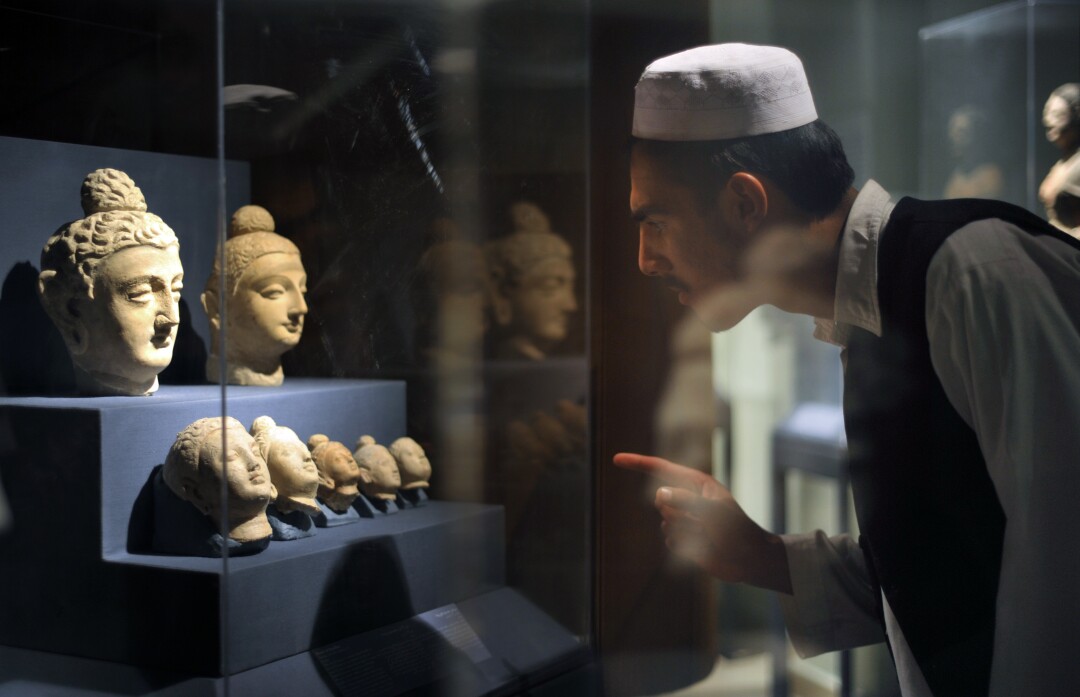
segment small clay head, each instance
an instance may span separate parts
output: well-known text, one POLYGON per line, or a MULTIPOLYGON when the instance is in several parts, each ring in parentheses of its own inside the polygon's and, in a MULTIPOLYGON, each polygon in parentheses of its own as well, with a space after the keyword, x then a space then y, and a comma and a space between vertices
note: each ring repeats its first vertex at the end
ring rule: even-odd
POLYGON ((277 497, 274 502, 276 509, 283 513, 299 510, 313 515, 320 510, 315 500, 319 484, 319 474, 310 451, 291 428, 277 425, 270 416, 261 416, 254 421, 251 432, 266 463, 273 483, 277 491, 277 497))
POLYGON ((228 524, 230 538, 243 542, 264 538, 270 535, 270 528, 265 516, 266 505, 277 496, 266 464, 259 452, 255 441, 239 421, 231 417, 209 417, 193 422, 178 434, 166 458, 162 471, 164 482, 177 496, 195 506, 200 512, 211 517, 217 525, 228 524), (221 502, 222 480, 226 483, 227 501, 221 502))
POLYGON ((400 473, 401 489, 406 490, 428 487, 432 471, 431 464, 423 449, 414 439, 407 437, 400 437, 389 446, 388 450, 395 459, 400 473))
POLYGON ((1080 83, 1065 83, 1057 88, 1051 93, 1044 106, 1043 119, 1047 140, 1064 152, 1075 150, 1080 144, 1080 83))
POLYGON ((331 509, 339 513, 346 512, 359 493, 358 483, 362 481, 363 474, 347 447, 342 443, 330 440, 328 436, 321 434, 315 434, 309 438, 308 445, 319 473, 318 497, 331 509))
MULTIPOLYGON (((239 384, 281 384, 280 356, 299 343, 308 309, 305 299, 307 277, 297 247, 289 240, 274 232, 274 222, 269 212, 258 206, 248 205, 237 210, 233 218, 224 258, 218 257, 202 297, 203 307, 210 319, 212 353, 219 354, 221 330, 227 331, 227 362, 230 367, 230 381, 239 384), (225 317, 220 314, 221 276, 224 270, 225 317)), ((209 378, 216 381, 215 361, 208 363, 209 378)))
POLYGON ((125 173, 112 169, 100 169, 88 174, 82 185, 81 200, 86 217, 64 226, 51 236, 42 251, 39 291, 43 305, 63 337, 75 366, 81 392, 92 394, 151 394, 158 388, 157 375, 171 362, 179 318, 179 303, 183 277, 176 234, 157 216, 148 212, 142 192, 125 173))
POLYGON ((397 490, 401 488, 402 480, 395 458, 386 447, 377 444, 371 436, 363 436, 358 440, 355 455, 356 462, 367 475, 366 480, 362 481, 360 486, 366 496, 383 500, 394 500, 397 495, 397 490))

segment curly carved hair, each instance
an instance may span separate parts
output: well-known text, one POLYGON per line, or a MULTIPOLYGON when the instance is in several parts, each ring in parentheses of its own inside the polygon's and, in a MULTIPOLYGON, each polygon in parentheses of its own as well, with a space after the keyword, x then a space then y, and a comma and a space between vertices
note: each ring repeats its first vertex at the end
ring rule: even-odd
MULTIPOLYGON (((225 243, 224 269, 226 277, 226 287, 235 292, 238 283, 244 272, 257 258, 273 253, 300 255, 300 251, 294 243, 275 232, 275 225, 272 215, 265 209, 256 205, 248 205, 240 208, 235 212, 231 221, 229 238, 225 243)), ((217 294, 222 270, 222 261, 220 255, 215 257, 212 272, 207 282, 206 291, 217 294)))
POLYGON ((203 449, 208 448, 211 453, 221 450, 221 440, 210 437, 224 429, 238 429, 245 432, 243 425, 233 417, 206 417, 193 422, 179 432, 166 458, 162 471, 162 476, 167 486, 178 496, 186 500, 190 497, 184 490, 184 478, 198 478, 201 465, 203 449))
POLYGON ((174 232, 159 216, 147 212, 143 193, 125 173, 112 169, 99 169, 86 176, 81 189, 81 202, 86 217, 63 226, 49 238, 42 252, 40 282, 42 293, 59 299, 83 294, 92 299, 94 295, 94 280, 97 267, 104 258, 125 248, 145 245, 163 249, 180 244, 174 232))
POLYGON ((553 258, 571 260, 572 252, 570 245, 560 236, 552 231, 547 217, 536 205, 528 202, 517 202, 511 208, 511 216, 515 229, 510 235, 489 242, 484 249, 491 278, 497 288, 515 287, 527 273, 540 262, 553 258))

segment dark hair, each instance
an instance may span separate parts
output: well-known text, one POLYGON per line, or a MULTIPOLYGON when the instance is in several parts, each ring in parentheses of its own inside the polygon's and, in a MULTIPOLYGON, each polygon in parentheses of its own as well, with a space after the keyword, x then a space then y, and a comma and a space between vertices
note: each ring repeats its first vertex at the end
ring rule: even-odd
POLYGON ((837 208, 853 181, 854 175, 837 134, 820 119, 809 124, 780 132, 734 139, 705 141, 661 141, 632 138, 631 146, 657 161, 677 182, 694 190, 703 202, 711 201, 719 187, 736 172, 743 171, 768 178, 801 209, 817 219, 823 218, 837 208))

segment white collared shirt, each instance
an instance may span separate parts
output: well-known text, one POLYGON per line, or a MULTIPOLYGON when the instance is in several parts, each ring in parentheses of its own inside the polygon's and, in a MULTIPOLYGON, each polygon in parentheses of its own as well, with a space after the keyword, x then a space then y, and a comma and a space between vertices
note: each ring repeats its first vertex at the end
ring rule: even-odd
MULTIPOLYGON (((994 219, 974 222, 951 234, 934 256, 927 273, 926 317, 932 364, 953 407, 974 430, 1007 520, 998 597, 990 696, 1080 693, 1080 668, 1075 660, 1080 613, 1076 590, 1080 585, 1080 362, 1080 251, 1048 236, 1035 237, 1003 221, 994 219)), ((831 537, 819 532, 784 536, 794 595, 780 597, 791 640, 800 655, 806 656, 878 642, 883 638, 876 616, 874 595, 860 548, 847 534, 831 537)), ((854 326, 881 336, 881 320, 877 294, 877 245, 893 206, 886 191, 871 180, 858 195, 846 223, 841 242, 834 320, 816 320, 815 337, 844 347, 854 326)), ((885 620, 904 697, 933 697, 886 601, 885 620)))

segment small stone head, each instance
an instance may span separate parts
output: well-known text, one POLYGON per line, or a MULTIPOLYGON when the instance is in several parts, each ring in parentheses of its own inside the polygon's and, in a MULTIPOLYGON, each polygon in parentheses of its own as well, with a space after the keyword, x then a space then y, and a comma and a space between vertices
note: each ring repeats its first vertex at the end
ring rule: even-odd
POLYGON ((165 483, 178 497, 190 503, 220 526, 227 523, 230 538, 242 542, 264 539, 272 533, 265 515, 266 505, 277 496, 266 464, 259 452, 255 441, 239 421, 231 417, 209 417, 193 422, 179 433, 167 456, 162 472, 165 483), (227 490, 227 501, 220 500, 223 479, 227 490))
POLYGON ((1080 83, 1065 83, 1052 91, 1044 106, 1043 119, 1047 140, 1064 152, 1070 152, 1080 146, 1080 83))
POLYGON ((402 480, 395 458, 385 446, 377 444, 373 437, 364 435, 357 442, 357 449, 354 455, 357 463, 368 476, 361 483, 361 489, 366 496, 383 500, 394 500, 397 495, 397 490, 401 488, 402 480))
POLYGON ((252 423, 251 432, 260 453, 265 460, 277 494, 274 504, 278 511, 285 513, 298 510, 313 515, 320 511, 315 500, 320 481, 319 473, 309 449, 290 428, 277 425, 270 416, 261 416, 252 423))
POLYGON ((419 268, 424 280, 425 293, 422 316, 428 335, 427 347, 452 356, 471 357, 477 354, 487 328, 488 292, 488 274, 484 253, 476 243, 455 239, 448 239, 432 245, 421 257, 419 268))
POLYGON ((358 484, 362 481, 364 474, 357 464, 349 450, 343 443, 331 440, 325 434, 315 434, 309 438, 308 445, 319 473, 318 497, 332 510, 339 513, 345 513, 359 494, 358 484))
POLYGON ((431 464, 423 449, 414 439, 407 437, 400 437, 387 448, 396 461, 400 475, 401 484, 399 488, 403 490, 408 490, 428 487, 432 471, 431 464))
POLYGON ((574 273, 571 248, 564 239, 551 231, 546 215, 534 204, 522 202, 514 205, 510 211, 515 229, 510 235, 490 242, 486 250, 491 282, 492 306, 495 322, 521 355, 541 360, 556 345, 568 336, 569 315, 578 309, 574 291, 574 273))
POLYGON ((47 242, 42 253, 39 291, 45 310, 59 330, 75 364, 80 391, 90 394, 146 395, 155 392, 158 385, 157 375, 171 362, 179 319, 178 308, 183 279, 177 235, 157 216, 148 212, 142 192, 125 173, 112 169, 99 169, 86 176, 81 189, 82 206, 86 217, 61 227, 47 242))
MULTIPOLYGON (((249 205, 238 209, 232 219, 229 238, 225 244, 225 258, 215 258, 213 270, 201 298, 203 307, 210 320, 212 353, 219 355, 222 330, 228 335, 226 360, 229 367, 228 382, 235 384, 277 385, 282 383, 280 356, 298 344, 308 309, 304 298, 307 280, 298 249, 290 240, 275 233, 273 217, 260 206, 249 205), (223 319, 220 309, 222 291, 225 299, 225 314, 223 319), (224 270, 224 291, 220 287, 222 270, 224 270)), ((217 362, 212 355, 208 365, 208 379, 218 381, 217 362)))

